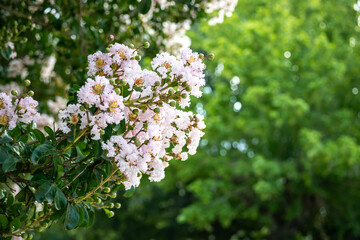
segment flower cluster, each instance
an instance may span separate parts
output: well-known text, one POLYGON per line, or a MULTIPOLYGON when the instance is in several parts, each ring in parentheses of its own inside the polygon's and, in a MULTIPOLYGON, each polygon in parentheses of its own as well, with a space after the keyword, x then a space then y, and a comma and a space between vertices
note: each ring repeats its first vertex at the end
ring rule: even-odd
POLYGON ((25 96, 25 94, 18 96, 17 95, 17 91, 13 90, 11 94, 17 96, 13 100, 9 95, 3 92, 0 93, 0 125, 4 129, 9 128, 10 130, 15 128, 17 123, 21 122, 24 123, 31 123, 32 121, 36 122, 40 116, 36 108, 38 106, 38 102, 34 100, 31 96, 25 96))
MULTIPOLYGON (((69 133, 72 127, 77 127, 83 131, 89 131, 93 140, 100 140, 108 127, 112 128, 114 132, 108 141, 102 141, 102 148, 107 152, 107 156, 113 159, 124 177, 123 183, 126 189, 139 185, 142 174, 148 174, 151 181, 159 181, 165 177, 164 170, 168 165, 168 161, 174 158, 177 159, 186 160, 189 154, 195 154, 197 148, 205 126, 202 116, 181 110, 190 105, 190 96, 200 97, 202 93, 199 88, 205 84, 203 69, 205 68, 203 61, 205 57, 201 54, 195 53, 188 49, 182 49, 180 59, 165 53, 159 53, 151 62, 152 70, 142 69, 139 63, 140 58, 137 54, 137 49, 132 49, 124 45, 116 43, 108 47, 106 53, 98 52, 89 56, 88 73, 89 77, 84 85, 77 92, 78 103, 69 105, 59 113, 60 129, 65 133, 69 133), (125 126, 121 130, 121 125, 125 126)), ((145 43, 142 47, 148 47, 149 43, 145 43)))

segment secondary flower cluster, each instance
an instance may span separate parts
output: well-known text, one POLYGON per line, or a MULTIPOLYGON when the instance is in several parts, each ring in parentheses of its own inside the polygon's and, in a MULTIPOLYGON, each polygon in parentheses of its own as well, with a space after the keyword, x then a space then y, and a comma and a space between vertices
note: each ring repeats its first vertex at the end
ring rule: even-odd
POLYGON ((17 123, 21 122, 24 123, 30 123, 37 120, 40 116, 36 108, 38 106, 38 102, 34 100, 31 96, 27 96, 34 94, 31 90, 26 96, 25 91, 19 97, 17 91, 13 90, 11 94, 15 96, 14 98, 3 92, 0 93, 0 126, 3 127, 3 130, 7 128, 11 130, 15 128, 17 123))
MULTIPOLYGON (((187 159, 188 154, 195 154, 197 148, 205 126, 202 116, 177 109, 177 105, 183 109, 190 105, 190 96, 200 97, 202 93, 199 88, 205 84, 203 70, 205 66, 203 62, 205 57, 188 49, 182 50, 180 59, 165 53, 158 54, 151 62, 152 70, 142 69, 138 62, 140 58, 137 54, 137 49, 132 49, 124 45, 116 43, 107 48, 106 53, 98 52, 88 57, 89 63, 88 78, 84 86, 79 89, 77 93, 78 103, 69 105, 59 114, 60 128, 64 133, 70 132, 73 127, 77 127, 83 131, 89 131, 93 140, 100 140, 106 129, 110 127, 113 133, 109 140, 102 143, 102 147, 107 153, 108 157, 113 158, 125 179, 123 183, 126 189, 139 185, 142 174, 148 174, 151 181, 159 181, 165 177, 164 170, 168 165, 168 161, 174 158, 183 160, 187 159), (125 126, 124 130, 119 129, 121 125, 125 126)), ((142 47, 148 47, 147 42, 142 47)))

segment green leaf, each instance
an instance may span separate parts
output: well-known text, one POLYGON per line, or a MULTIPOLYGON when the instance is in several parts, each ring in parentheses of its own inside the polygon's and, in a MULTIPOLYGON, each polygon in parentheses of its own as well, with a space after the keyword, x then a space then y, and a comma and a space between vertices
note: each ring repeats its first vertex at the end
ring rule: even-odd
POLYGON ((91 208, 89 212, 89 221, 87 225, 87 227, 89 227, 93 225, 94 224, 95 216, 95 212, 93 208, 91 208))
POLYGON ((60 189, 57 189, 55 196, 54 202, 55 206, 56 209, 59 210, 65 207, 67 203, 67 201, 66 197, 60 189))
POLYGON ((79 214, 77 210, 72 204, 68 204, 65 217, 64 225, 67 230, 69 230, 74 229, 77 225, 79 221, 79 214))
POLYGON ((11 157, 8 157, 5 161, 2 166, 2 169, 5 173, 8 172, 14 171, 16 168, 17 163, 21 162, 23 160, 14 156, 9 156, 11 157))
POLYGON ((1 135, 0 140, 0 144, 4 144, 9 143, 14 139, 8 134, 8 131, 6 131, 1 135))
POLYGON ((35 164, 37 164, 45 157, 54 154, 54 147, 51 145, 47 143, 43 144, 42 144, 36 147, 31 156, 31 162, 35 164))
POLYGON ((39 187, 35 193, 35 197, 36 201, 41 202, 46 201, 50 203, 53 202, 55 195, 58 189, 56 185, 52 184, 51 186, 49 182, 46 182, 39 187))
POLYGON ((138 8, 138 9, 141 14, 145 14, 148 13, 151 7, 152 1, 150 0, 143 0, 139 3, 138 8))
POLYGON ((135 192, 136 188, 135 187, 131 187, 131 189, 127 190, 124 194, 123 196, 127 198, 131 197, 135 192))
POLYGON ((9 227, 14 227, 15 230, 19 229, 21 225, 21 223, 20 218, 16 218, 12 220, 9 225, 11 226, 9 227))
POLYGON ((3 146, 0 146, 0 163, 3 163, 8 157, 9 159, 10 153, 8 151, 7 147, 3 146))
POLYGON ((55 146, 57 142, 56 141, 55 134, 51 128, 47 126, 45 126, 44 129, 47 133, 51 139, 51 141, 52 141, 55 146))
POLYGON ((89 221, 89 216, 86 206, 85 208, 82 204, 78 204, 79 212, 82 211, 81 216, 82 214, 82 219, 80 219, 79 224, 80 227, 86 227, 88 225, 89 221))
POLYGON ((31 132, 35 134, 37 140, 42 144, 45 142, 45 137, 44 135, 40 130, 36 129, 32 129, 31 132))
POLYGON ((3 229, 4 228, 8 225, 8 221, 7 217, 3 214, 0 214, 0 225, 3 229))

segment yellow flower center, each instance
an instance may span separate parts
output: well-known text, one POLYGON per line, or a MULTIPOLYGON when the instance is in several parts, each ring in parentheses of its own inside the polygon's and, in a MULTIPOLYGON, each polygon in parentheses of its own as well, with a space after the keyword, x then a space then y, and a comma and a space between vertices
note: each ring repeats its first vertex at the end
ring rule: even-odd
POLYGON ((192 56, 191 55, 188 61, 187 61, 189 64, 195 61, 195 58, 192 56))
POLYGON ((124 52, 120 50, 121 51, 118 51, 119 54, 121 58, 125 58, 125 53, 124 52))
POLYGON ((142 86, 144 83, 144 82, 143 78, 139 78, 135 79, 135 85, 138 87, 142 86))
POLYGON ((129 115, 129 120, 131 121, 135 121, 137 117, 137 114, 131 113, 129 115))
POLYGON ((104 62, 104 60, 100 59, 99 58, 96 62, 96 66, 99 68, 101 68, 103 66, 104 62))
POLYGON ((117 102, 118 101, 114 101, 110 104, 109 109, 110 107, 110 112, 114 112, 119 106, 117 102))
POLYGON ((9 120, 8 116, 4 115, 1 115, 0 118, 0 125, 6 125, 9 121, 9 120))
POLYGON ((103 91, 105 86, 103 86, 100 84, 96 84, 92 87, 93 89, 93 93, 97 95, 100 95, 103 91))
POLYGON ((153 117, 154 120, 159 120, 160 118, 159 114, 156 113, 153 117))
POLYGON ((0 108, 1 110, 4 106, 4 102, 1 98, 0 103, 0 108))
POLYGON ((167 69, 168 69, 172 66, 168 63, 164 63, 164 67, 167 69))
POLYGON ((102 73, 104 72, 100 70, 98 73, 99 76, 104 76, 106 74, 102 73))
POLYGON ((71 115, 70 121, 69 122, 74 125, 76 125, 78 123, 79 119, 78 115, 74 113, 71 115))

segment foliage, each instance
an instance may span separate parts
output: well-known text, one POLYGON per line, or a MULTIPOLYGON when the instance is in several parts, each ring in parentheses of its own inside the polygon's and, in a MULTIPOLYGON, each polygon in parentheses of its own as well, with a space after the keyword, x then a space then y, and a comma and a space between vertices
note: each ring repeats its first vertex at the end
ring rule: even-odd
MULTIPOLYGON (((322 1, 290 1, 240 0, 234 17, 226 20, 223 25, 212 27, 202 23, 191 34, 193 46, 199 50, 210 49, 217 55, 216 61, 207 68, 210 75, 203 99, 194 107, 198 112, 206 114, 207 129, 198 154, 185 164, 173 164, 167 171, 167 180, 155 185, 143 185, 125 205, 109 227, 101 223, 83 234, 89 240, 107 234, 114 239, 254 239, 358 239, 360 235, 359 192, 360 129, 359 112, 360 101, 358 91, 360 70, 359 27, 357 23, 357 13, 352 9, 355 2, 342 0, 322 1), (134 237, 134 233, 143 231, 147 234, 134 237)), ((72 233, 72 239, 81 239, 80 234, 72 233)))

